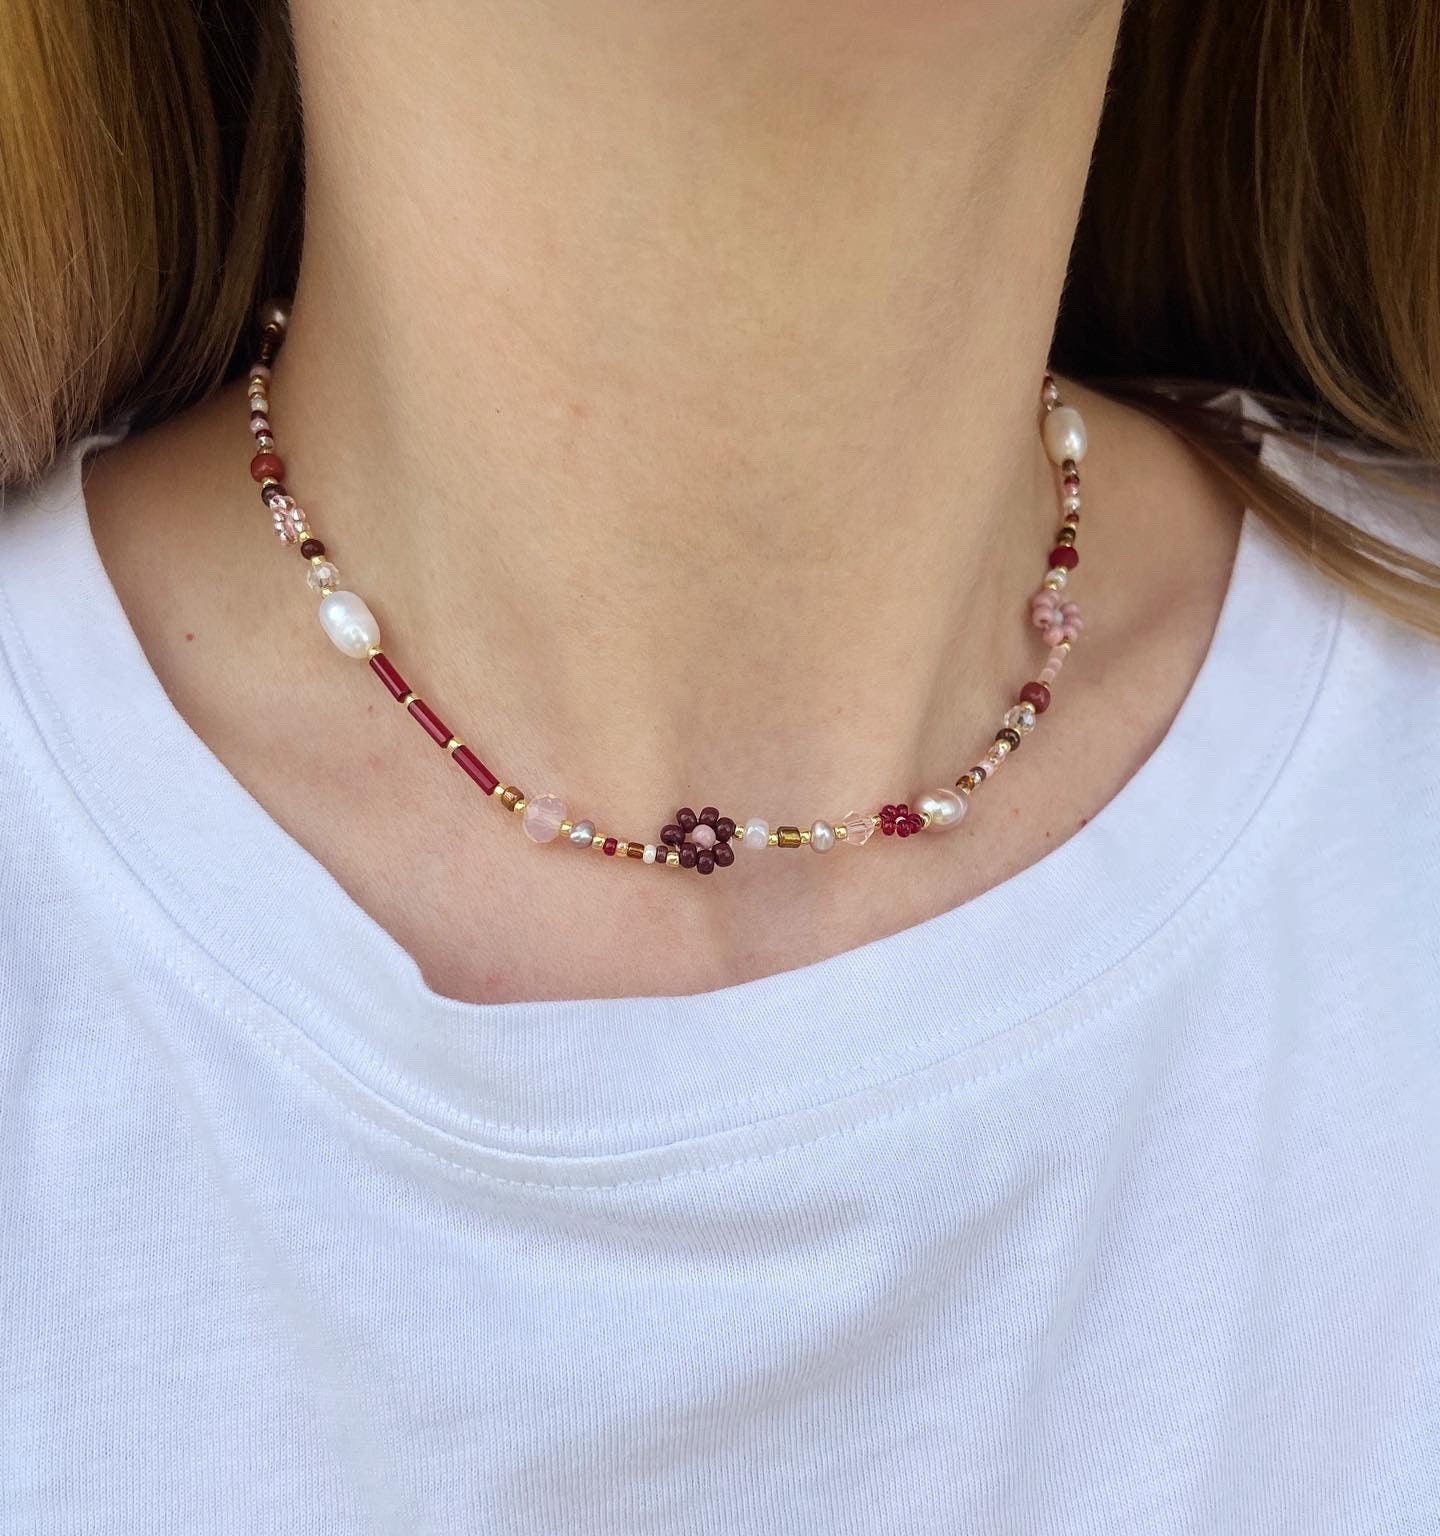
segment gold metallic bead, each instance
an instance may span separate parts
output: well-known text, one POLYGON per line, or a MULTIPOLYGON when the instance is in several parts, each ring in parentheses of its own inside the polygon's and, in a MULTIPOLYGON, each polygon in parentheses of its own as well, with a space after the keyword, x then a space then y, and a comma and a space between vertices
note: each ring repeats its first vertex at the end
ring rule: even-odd
POLYGON ((446 744, 446 750, 452 753, 465 744, 457 737, 451 736, 446 744))
POLYGON ((617 840, 615 857, 628 857, 629 844, 628 840, 617 840))
POLYGON ((523 815, 528 805, 528 799, 522 794, 511 808, 514 813, 518 815, 523 815))
POLYGON ((804 839, 799 827, 782 825, 776 828, 775 837, 777 846, 784 848, 800 847, 804 839))
POLYGON ((367 651, 367 658, 372 659, 378 655, 383 654, 381 646, 371 646, 367 651))
POLYGON ((560 825, 559 832, 560 837, 568 838, 574 827, 575 823, 569 819, 564 819, 560 825))
POLYGON ((973 773, 966 771, 956 782, 956 788, 967 794, 971 793, 977 786, 978 782, 973 773))
POLYGON ((838 841, 845 841, 848 837, 848 832, 847 828, 843 822, 838 822, 834 824, 835 836, 838 841))
POLYGON ((402 700, 402 706, 408 709, 411 704, 417 700, 419 696, 412 691, 406 694, 402 700))

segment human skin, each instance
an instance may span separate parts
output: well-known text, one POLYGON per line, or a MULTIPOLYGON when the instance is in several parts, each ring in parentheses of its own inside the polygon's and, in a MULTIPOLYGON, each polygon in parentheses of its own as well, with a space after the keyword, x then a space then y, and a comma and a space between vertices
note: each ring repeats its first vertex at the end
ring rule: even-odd
MULTIPOLYGON (((290 480, 345 578, 371 602, 400 670, 502 776, 626 836, 652 837, 681 803, 802 824, 949 784, 977 758, 1045 650, 1025 618, 1058 522, 1053 473, 1039 446, 1037 403, 1120 9, 1074 0, 743 4, 443 0, 418 8, 293 0, 309 164, 304 262, 271 405, 290 480)), ((1099 811, 1167 729, 1204 656, 1233 558, 1240 510, 1181 445, 1138 413, 1062 379, 1090 425, 1077 596, 1090 626, 1056 687, 1054 708, 954 832, 831 852, 767 853, 701 880, 530 843, 436 751, 368 673, 326 644, 297 560, 277 547, 248 477, 243 384, 96 458, 87 489, 99 547, 146 652, 177 708, 235 776, 415 957, 436 990, 475 1001, 699 991, 811 962, 946 910, 1034 862, 1099 811)), ((1035 912, 1034 966, 1059 913, 1035 912)))

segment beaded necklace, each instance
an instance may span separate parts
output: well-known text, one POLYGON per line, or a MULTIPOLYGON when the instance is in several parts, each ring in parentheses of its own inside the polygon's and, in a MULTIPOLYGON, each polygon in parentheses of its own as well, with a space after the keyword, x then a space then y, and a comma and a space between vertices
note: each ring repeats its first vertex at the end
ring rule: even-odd
POLYGON ((320 597, 319 620, 326 634, 345 656, 366 661, 391 695, 482 792, 519 817, 524 833, 535 843, 567 842, 574 847, 666 869, 689 869, 705 875, 734 864, 737 851, 801 848, 827 854, 841 844, 864 846, 876 832, 903 840, 927 830, 952 829, 964 819, 971 798, 1033 730, 1050 705, 1052 687, 1083 625, 1077 603, 1061 597, 1078 562, 1076 540, 1081 508, 1079 465, 1088 444, 1081 413, 1062 403, 1054 377, 1045 373, 1041 392, 1043 446, 1058 471, 1062 520, 1041 586, 1029 602, 1030 621, 1051 649, 1036 678, 1024 684, 983 756, 948 788, 930 789, 904 802, 889 802, 872 811, 853 811, 836 821, 817 819, 807 827, 722 815, 715 806, 681 807, 652 840, 621 838, 602 832, 590 818, 572 818, 561 796, 548 792, 532 797, 517 786, 503 782, 413 689, 381 647, 379 625, 364 599, 340 586, 340 574, 287 486, 270 419, 271 367, 283 343, 289 319, 288 304, 274 299, 261 307, 259 352, 248 378, 249 424, 257 446, 249 467, 281 543, 297 548, 307 565, 307 583, 320 597))

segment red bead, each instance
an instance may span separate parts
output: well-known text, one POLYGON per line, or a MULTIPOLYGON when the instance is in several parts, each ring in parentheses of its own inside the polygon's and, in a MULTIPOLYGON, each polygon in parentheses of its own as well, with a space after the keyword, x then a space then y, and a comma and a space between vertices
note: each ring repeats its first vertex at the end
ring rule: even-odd
POLYGON ((280 480, 284 479, 285 467, 280 457, 273 453, 266 452, 257 454, 250 461, 250 474, 257 482, 269 479, 280 480))
POLYGON ((390 661, 383 651, 370 658, 370 667, 381 679, 391 694, 396 699, 403 699, 410 691, 409 685, 390 661))
POLYGON ((436 743, 443 746, 448 744, 451 738, 451 732, 424 700, 416 698, 408 706, 411 715, 417 720, 436 743))
POLYGON ((717 842, 712 851, 715 865, 722 868, 731 866, 735 858, 733 847, 729 842, 717 842))
POLYGON ((710 849, 701 849, 697 854, 695 867, 698 873, 707 875, 713 871, 715 867, 714 852, 710 849))
POLYGON ((1044 684, 1037 681, 1030 681, 1022 688, 1019 696, 1020 702, 1030 704, 1038 714, 1043 714, 1049 707, 1051 700, 1050 689, 1044 684))
POLYGON ((1058 545, 1050 553, 1049 562, 1052 567, 1074 568, 1078 565, 1079 559, 1078 551, 1072 546, 1058 545))
POLYGON ((492 794, 498 782, 496 775, 474 754, 468 746, 461 746, 452 753, 453 759, 480 788, 487 796, 492 794))
POLYGON ((604 841, 602 848, 603 853, 608 856, 614 856, 617 850, 618 842, 616 838, 612 837, 607 837, 604 841))

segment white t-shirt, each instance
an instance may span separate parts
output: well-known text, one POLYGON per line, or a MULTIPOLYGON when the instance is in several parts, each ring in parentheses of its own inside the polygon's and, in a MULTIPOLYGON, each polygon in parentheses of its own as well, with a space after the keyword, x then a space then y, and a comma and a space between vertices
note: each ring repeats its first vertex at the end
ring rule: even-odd
POLYGON ((1440 1531, 1440 651, 1308 573, 1250 518, 1211 652, 1178 718, 1148 764, 1079 834, 1011 881, 921 926, 791 973, 692 997, 466 1006, 429 991, 411 959, 251 800, 176 713, 144 659, 91 544, 74 453, 0 521, 0 1531, 27 1536, 392 1533, 396 1536, 874 1536, 878 1533, 1294 1533, 1299 1536, 1440 1531))

